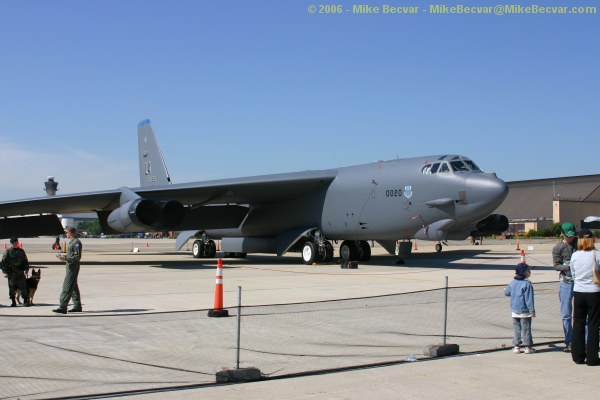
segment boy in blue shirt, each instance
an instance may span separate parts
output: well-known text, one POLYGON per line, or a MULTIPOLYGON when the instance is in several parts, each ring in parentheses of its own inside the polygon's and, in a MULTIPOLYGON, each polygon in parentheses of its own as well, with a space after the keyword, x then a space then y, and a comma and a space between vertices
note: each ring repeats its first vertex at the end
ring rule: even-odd
POLYGON ((519 345, 525 346, 525 354, 530 354, 536 352, 532 347, 533 344, 531 330, 531 320, 535 317, 534 290, 532 284, 528 279, 531 274, 531 268, 525 263, 521 263, 516 266, 514 278, 504 290, 504 294, 511 297, 511 307, 514 331, 513 338, 513 353, 520 354, 520 349, 519 345))

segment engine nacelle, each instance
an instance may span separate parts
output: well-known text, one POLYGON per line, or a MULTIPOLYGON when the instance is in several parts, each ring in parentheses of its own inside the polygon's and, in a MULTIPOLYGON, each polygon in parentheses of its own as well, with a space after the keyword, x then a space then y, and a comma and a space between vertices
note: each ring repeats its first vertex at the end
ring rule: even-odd
POLYGON ((509 229, 509 225, 508 218, 504 215, 498 214, 492 214, 477 223, 476 228, 470 235, 474 237, 479 236, 493 235, 497 235, 502 233, 509 229))
POLYGON ((166 230, 173 229, 179 225, 184 217, 184 208, 182 204, 176 201, 154 200, 139 198, 131 201, 124 204, 110 213, 107 219, 108 226, 113 229, 120 232, 134 232, 145 231, 166 230))

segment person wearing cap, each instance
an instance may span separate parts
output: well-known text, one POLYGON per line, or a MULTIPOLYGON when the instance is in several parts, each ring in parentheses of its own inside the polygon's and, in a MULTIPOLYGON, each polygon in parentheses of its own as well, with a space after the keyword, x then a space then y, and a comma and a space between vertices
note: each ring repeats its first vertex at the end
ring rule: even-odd
POLYGON ((64 229, 69 241, 66 254, 58 256, 59 259, 66 262, 66 272, 60 297, 60 307, 51 311, 61 314, 66 314, 69 301, 73 299, 73 308, 68 312, 82 312, 82 307, 80 293, 78 285, 78 276, 80 269, 80 261, 82 253, 82 246, 81 242, 76 235, 76 229, 71 226, 64 229))
POLYGON ((513 353, 520 354, 520 345, 525 346, 524 354, 531 354, 535 352, 531 330, 531 324, 532 320, 535 316, 534 291, 533 286, 528 279, 531 274, 531 268, 524 262, 516 265, 514 278, 504 290, 505 296, 511 297, 510 302, 512 314, 514 331, 513 338, 513 353))
POLYGON ((570 266, 574 284, 573 335, 571 357, 576 364, 600 365, 600 360, 598 355, 599 345, 600 309, 600 286, 594 285, 594 268, 600 274, 600 258, 594 246, 595 240, 594 234, 589 229, 584 229, 579 232, 578 249, 571 257, 570 266), (587 343, 586 340, 586 320, 587 322, 587 343))
POLYGON ((9 296, 11 303, 11 307, 17 307, 16 303, 17 289, 19 289, 23 300, 23 305, 27 307, 31 305, 28 298, 28 291, 26 285, 25 273, 29 268, 29 263, 24 250, 19 247, 19 241, 17 237, 13 237, 9 240, 12 246, 7 249, 2 258, 2 271, 5 277, 8 278, 9 296))
POLYGON ((565 352, 571 352, 572 332, 573 294, 573 281, 570 268, 570 262, 572 254, 577 250, 577 239, 574 225, 570 222, 566 222, 561 225, 561 232, 562 240, 552 248, 552 253, 554 269, 559 272, 559 296, 564 336, 565 352))

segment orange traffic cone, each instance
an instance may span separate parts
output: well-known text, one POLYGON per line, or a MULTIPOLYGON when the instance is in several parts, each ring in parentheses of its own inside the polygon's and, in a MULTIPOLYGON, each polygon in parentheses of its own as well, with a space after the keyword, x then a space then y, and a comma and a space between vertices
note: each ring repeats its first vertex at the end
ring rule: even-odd
POLYGON ((526 263, 525 256, 525 251, 523 250, 521 250, 520 263, 526 263))
POLYGON ((7 248, 7 246, 5 242, 4 244, 4 250, 8 249, 7 248))
POLYGON ((147 241, 146 243, 146 247, 148 248, 149 247, 149 243, 147 241))
POLYGON ((517 244, 516 249, 517 251, 520 250, 520 242, 518 237, 517 240, 517 244))
POLYGON ((223 272, 222 259, 218 259, 216 274, 216 280, 214 300, 214 306, 213 310, 209 310, 208 315, 210 317, 225 317, 229 316, 228 311, 223 309, 223 272))
POLYGON ((23 242, 19 241, 18 247, 22 249, 22 243, 23 242))
POLYGON ((415 238, 414 243, 413 251, 414 249, 415 251, 418 250, 417 245, 417 241, 415 238))
POLYGON ((66 241, 63 242, 63 247, 62 252, 65 253, 66 253, 66 247, 67 249, 66 241))

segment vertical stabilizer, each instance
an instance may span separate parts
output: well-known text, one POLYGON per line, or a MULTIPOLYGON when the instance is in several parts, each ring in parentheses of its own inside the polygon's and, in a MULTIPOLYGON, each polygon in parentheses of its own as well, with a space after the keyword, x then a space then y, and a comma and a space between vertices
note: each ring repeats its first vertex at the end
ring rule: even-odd
POLYGON ((143 187, 170 184, 171 182, 165 163, 151 126, 150 120, 146 119, 138 123, 138 142, 139 156, 140 178, 140 186, 143 187))

